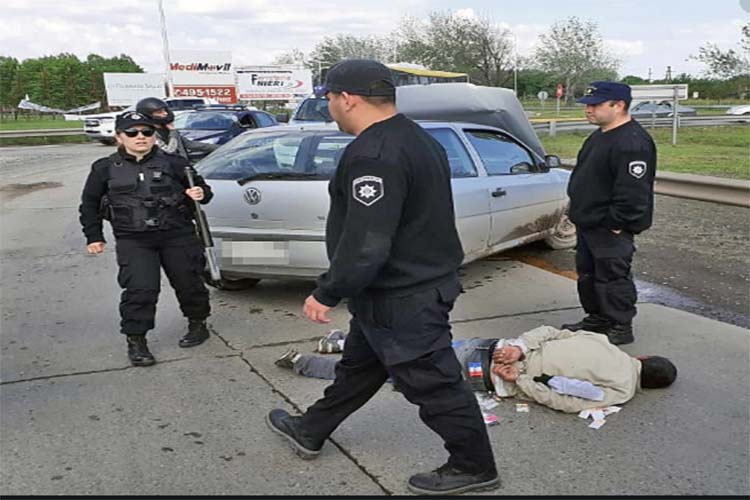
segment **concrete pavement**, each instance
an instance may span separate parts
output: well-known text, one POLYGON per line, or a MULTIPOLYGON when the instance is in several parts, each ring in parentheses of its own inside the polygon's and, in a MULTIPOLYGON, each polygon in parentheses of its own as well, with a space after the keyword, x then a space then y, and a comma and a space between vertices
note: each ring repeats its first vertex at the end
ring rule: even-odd
MULTIPOLYGON (((263 418, 274 406, 297 412, 319 398, 327 382, 301 378, 272 364, 289 344, 312 352, 314 341, 328 329, 303 320, 300 307, 312 284, 300 281, 263 281, 254 289, 241 292, 212 291, 211 341, 194 349, 179 349, 176 344, 185 327, 171 289, 164 281, 155 331, 149 338, 159 364, 148 368, 131 368, 125 355, 124 341, 118 333, 116 268, 111 248, 100 257, 85 256, 77 222, 77 199, 88 165, 68 164, 60 151, 61 168, 14 178, 15 183, 61 185, 10 196, 3 192, 1 216, 2 328, 0 343, 0 494, 244 495, 365 495, 406 494, 405 481, 411 474, 440 466, 447 457, 438 438, 419 421, 416 409, 388 386, 336 430, 317 461, 300 461, 283 440, 266 429, 263 418)), ((636 342, 623 348, 630 354, 662 354, 672 358, 680 373, 673 387, 640 393, 599 430, 589 429, 584 420, 532 404, 529 413, 516 413, 513 399, 493 410, 501 424, 489 429, 503 486, 496 495, 707 495, 750 494, 750 405, 747 388, 750 381, 750 337, 748 330, 659 305, 640 304, 636 323, 636 342)), ((512 337, 541 324, 557 325, 581 316, 573 280, 503 258, 473 263, 461 272, 465 289, 452 316, 455 337, 512 337)), ((342 306, 333 311, 334 326, 346 329, 346 310, 342 306)), ((104 148, 91 149, 92 157, 101 156, 104 148)))

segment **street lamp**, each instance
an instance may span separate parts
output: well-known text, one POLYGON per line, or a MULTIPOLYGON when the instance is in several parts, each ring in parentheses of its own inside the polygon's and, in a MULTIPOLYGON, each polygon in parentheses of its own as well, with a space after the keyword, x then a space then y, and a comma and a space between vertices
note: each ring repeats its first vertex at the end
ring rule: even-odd
POLYGON ((510 34, 513 38, 513 76, 514 94, 518 97, 518 91, 517 70, 518 62, 517 41, 517 37, 514 32, 511 31, 510 34))

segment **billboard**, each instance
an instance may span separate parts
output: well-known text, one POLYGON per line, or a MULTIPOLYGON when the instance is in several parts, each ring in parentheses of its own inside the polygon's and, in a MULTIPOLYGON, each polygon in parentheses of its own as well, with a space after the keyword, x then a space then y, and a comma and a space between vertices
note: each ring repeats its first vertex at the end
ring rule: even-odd
POLYGON ((170 72, 174 88, 174 94, 178 97, 206 97, 211 98, 222 104, 232 104, 237 102, 237 96, 234 71, 233 72, 231 51, 181 50, 170 51, 170 72))
POLYGON ((107 101, 109 106, 121 106, 126 107, 134 104, 139 100, 146 97, 153 97, 162 98, 166 97, 164 75, 156 73, 107 73, 103 73, 105 89, 107 96, 107 101))
POLYGON ((265 67, 261 69, 244 68, 237 70, 238 97, 243 100, 289 100, 310 95, 313 91, 311 70, 305 69, 281 69, 265 67))

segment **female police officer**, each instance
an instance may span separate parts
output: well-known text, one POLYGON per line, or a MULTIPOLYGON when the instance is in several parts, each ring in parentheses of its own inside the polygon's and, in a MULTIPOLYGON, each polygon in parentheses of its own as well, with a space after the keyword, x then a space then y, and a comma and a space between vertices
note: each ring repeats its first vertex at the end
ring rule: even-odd
POLYGON ((205 321, 210 312, 209 297, 201 277, 204 264, 203 250, 192 223, 191 199, 206 204, 212 197, 211 191, 200 176, 195 175, 196 186, 190 189, 185 175, 186 161, 181 158, 163 153, 155 145, 155 130, 151 120, 138 112, 127 112, 117 117, 115 127, 119 148, 114 154, 94 162, 84 187, 80 208, 80 220, 87 243, 87 251, 93 255, 103 252, 105 245, 102 228, 102 218, 110 221, 116 241, 116 252, 119 269, 118 281, 123 290, 120 304, 121 332, 127 336, 128 356, 133 366, 147 366, 155 363, 145 338, 147 331, 153 328, 160 283, 160 266, 164 269, 177 296, 182 312, 189 320, 188 332, 179 342, 180 347, 190 347, 203 343, 209 336, 205 321))

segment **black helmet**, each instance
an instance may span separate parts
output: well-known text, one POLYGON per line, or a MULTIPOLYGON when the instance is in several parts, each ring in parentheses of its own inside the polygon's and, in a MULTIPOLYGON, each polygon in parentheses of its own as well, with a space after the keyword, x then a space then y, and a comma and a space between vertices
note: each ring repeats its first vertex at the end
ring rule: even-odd
POLYGON ((174 114, 163 100, 153 97, 149 97, 140 100, 136 105, 136 110, 137 112, 146 116, 152 120, 156 124, 161 125, 165 125, 172 122, 174 119, 174 114), (153 115, 154 112, 161 109, 167 110, 167 117, 157 117, 153 115))

